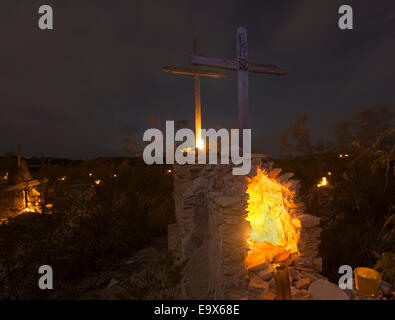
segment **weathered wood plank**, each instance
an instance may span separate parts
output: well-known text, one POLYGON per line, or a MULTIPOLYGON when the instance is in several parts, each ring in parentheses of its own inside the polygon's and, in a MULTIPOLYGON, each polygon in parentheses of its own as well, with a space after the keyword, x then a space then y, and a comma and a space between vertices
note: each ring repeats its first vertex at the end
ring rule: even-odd
MULTIPOLYGON (((190 63, 195 65, 199 65, 226 69, 231 70, 239 70, 239 62, 235 60, 218 58, 216 57, 210 57, 199 55, 193 54, 189 55, 190 63)), ((288 73, 274 65, 262 64, 252 63, 248 63, 248 71, 258 73, 270 74, 275 75, 287 75, 288 73)))
MULTIPOLYGON (((200 85, 200 74, 195 74, 194 77, 194 88, 195 110, 195 145, 196 147, 201 138, 201 106, 200 85)), ((194 40, 193 49, 194 54, 198 54, 199 50, 198 41, 196 38, 194 40)))
POLYGON ((248 98, 248 54, 247 33, 246 29, 241 26, 237 28, 236 36, 237 58, 239 67, 238 74, 238 119, 239 131, 239 146, 243 149, 243 129, 249 129, 249 121, 248 98))
POLYGON ((190 54, 189 57, 190 63, 194 65, 201 65, 226 69, 233 70, 237 70, 239 69, 239 65, 237 61, 236 60, 219 58, 217 57, 210 57, 194 54, 190 54))
POLYGON ((5 188, 0 191, 2 192, 6 192, 16 190, 23 189, 36 186, 41 184, 44 183, 48 182, 48 180, 46 177, 45 179, 37 180, 33 180, 17 184, 17 185, 10 186, 5 188))
POLYGON ((177 74, 192 75, 204 76, 214 78, 223 78, 229 76, 225 73, 217 72, 209 70, 202 70, 193 68, 189 68, 173 67, 166 66, 161 69, 165 72, 177 74))
MULTIPOLYGON (((248 71, 244 70, 239 70, 238 73, 238 121, 240 132, 240 137, 242 137, 242 129, 250 129, 249 125, 248 102, 248 71)), ((242 140, 238 143, 242 144, 242 140)))
POLYGON ((247 36, 247 32, 245 28, 241 26, 239 27, 238 28, 236 33, 237 53, 237 57, 238 59, 247 60, 248 58, 248 51, 247 36))
POLYGON ((250 63, 248 67, 248 70, 251 72, 268 74, 279 75, 287 75, 288 73, 274 65, 260 64, 250 63))
POLYGON ((195 109, 195 133, 196 145, 198 142, 201 138, 201 107, 200 86, 200 76, 195 74, 194 79, 194 89, 195 109))

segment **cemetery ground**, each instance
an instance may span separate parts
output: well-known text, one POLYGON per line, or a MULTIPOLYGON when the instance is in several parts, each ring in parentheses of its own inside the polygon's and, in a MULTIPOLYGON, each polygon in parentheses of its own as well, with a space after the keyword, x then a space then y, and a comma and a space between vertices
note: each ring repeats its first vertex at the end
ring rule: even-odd
MULTIPOLYGON (((174 299, 180 296, 180 283, 184 263, 167 250, 167 226, 175 222, 172 167, 163 165, 148 166, 139 158, 103 159, 45 167, 41 173, 48 179, 44 192, 45 204, 41 213, 25 212, 0 225, 0 299, 174 299), (38 268, 42 265, 51 265, 54 273, 54 290, 40 290, 37 285, 39 275, 38 268)), ((298 118, 290 129, 286 131, 281 140, 283 155, 274 161, 276 167, 282 167, 284 172, 292 171, 301 182, 300 196, 306 205, 306 211, 321 218, 322 238, 320 253, 323 259, 323 275, 336 284, 339 278, 338 269, 342 265, 374 267, 383 273, 383 280, 395 286, 395 168, 394 131, 383 124, 390 118, 384 109, 372 109, 337 127, 339 139, 336 144, 313 144, 305 127, 306 117, 298 118), (382 114, 382 120, 373 119, 376 114, 382 114), (350 131, 359 140, 350 140, 350 131)))

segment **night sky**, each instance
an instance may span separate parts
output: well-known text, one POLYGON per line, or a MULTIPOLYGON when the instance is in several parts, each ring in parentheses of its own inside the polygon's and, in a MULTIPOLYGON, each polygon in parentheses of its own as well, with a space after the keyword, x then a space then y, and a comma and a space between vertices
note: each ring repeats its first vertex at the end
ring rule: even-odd
MULTIPOLYGON (((161 67, 167 65, 188 66, 187 54, 191 52, 194 36, 199 38, 201 54, 221 57, 234 58, 236 54, 235 32, 239 25, 246 26, 248 33, 249 60, 262 63, 275 64, 289 72, 286 77, 250 73, 250 110, 253 132, 253 150, 273 156, 279 155, 279 137, 298 116, 308 113, 308 126, 315 141, 333 138, 333 129, 335 124, 366 108, 387 104, 395 107, 395 4, 393 0, 367 1, 303 0, 295 1, 242 1, 228 0, 224 1, 92 0, 75 1, 59 0, 1 0, 0 5, 0 98, 0 155, 8 151, 16 151, 17 144, 21 143, 23 153, 39 156, 43 151, 46 156, 80 159, 127 155, 124 145, 128 138, 141 142, 144 129, 162 125, 165 120, 176 120, 184 127, 194 127, 193 78, 162 73, 161 67), (54 12, 54 31, 43 31, 38 28, 38 7, 44 4, 52 5, 54 12), (338 28, 338 7, 343 4, 352 5, 354 12, 354 30, 343 31, 338 28)), ((203 128, 237 128, 237 73, 230 71, 227 79, 201 79, 203 128)))

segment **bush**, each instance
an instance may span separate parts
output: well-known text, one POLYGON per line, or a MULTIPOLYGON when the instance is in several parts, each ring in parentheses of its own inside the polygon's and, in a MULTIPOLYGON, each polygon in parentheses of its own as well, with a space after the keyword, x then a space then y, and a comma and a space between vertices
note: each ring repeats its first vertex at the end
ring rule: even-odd
POLYGON ((374 268, 383 273, 383 279, 387 281, 392 284, 393 287, 395 287, 395 253, 393 252, 386 252, 379 255, 377 255, 378 259, 374 268))
POLYGON ((148 245, 152 237, 166 234, 168 224, 175 220, 172 192, 172 179, 161 166, 149 167, 139 163, 131 163, 129 159, 118 163, 102 160, 84 162, 78 166, 60 167, 53 167, 45 174, 50 178, 44 195, 47 203, 52 203, 52 208, 43 207, 43 214, 30 213, 22 215, 10 220, 8 224, 0 226, 0 268, 2 265, 6 275, 1 284, 6 290, 0 294, 5 298, 42 298, 42 293, 37 287, 39 265, 49 264, 56 273, 57 290, 61 290, 76 282, 88 273, 101 270, 110 264, 130 255, 132 251, 148 245))
POLYGON ((168 300, 179 299, 181 296, 181 289, 180 285, 182 278, 182 273, 185 266, 185 262, 178 261, 172 253, 162 256, 159 261, 142 271, 142 272, 129 286, 127 290, 127 295, 139 300, 146 299, 161 299, 168 300))
POLYGON ((392 282, 394 277, 393 256, 395 249, 395 232, 393 226, 393 221, 395 193, 395 148, 391 145, 383 145, 379 139, 374 145, 367 147, 356 144, 347 151, 348 157, 338 157, 342 152, 336 150, 295 158, 288 158, 277 161, 277 165, 295 173, 302 182, 301 196, 307 206, 307 212, 321 217, 321 225, 323 229, 320 253, 323 258, 323 273, 333 281, 337 282, 339 277, 338 268, 342 265, 350 265, 354 268, 360 266, 380 266, 384 272, 384 278, 392 282), (330 183, 327 187, 317 188, 317 182, 325 175, 330 183), (379 259, 376 265, 378 255, 379 259))

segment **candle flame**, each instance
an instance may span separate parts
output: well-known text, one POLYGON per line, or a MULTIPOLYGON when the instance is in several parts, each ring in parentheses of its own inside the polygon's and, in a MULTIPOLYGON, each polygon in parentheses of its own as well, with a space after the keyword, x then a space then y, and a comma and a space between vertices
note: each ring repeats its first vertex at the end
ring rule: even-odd
POLYGON ((328 181, 326 177, 322 177, 321 181, 317 184, 317 187, 326 187, 328 185, 328 181))
POLYGON ((205 149, 204 148, 204 143, 202 139, 198 139, 196 145, 197 148, 201 150, 205 149))

